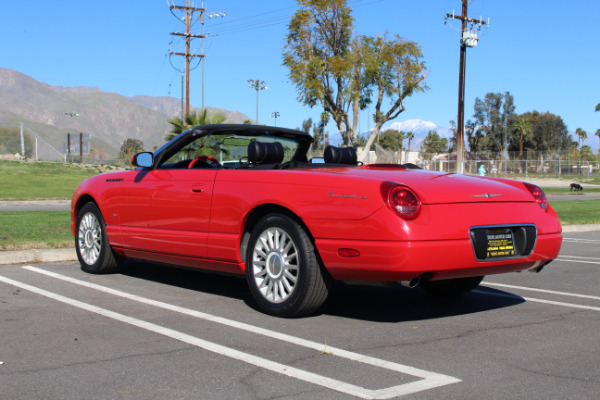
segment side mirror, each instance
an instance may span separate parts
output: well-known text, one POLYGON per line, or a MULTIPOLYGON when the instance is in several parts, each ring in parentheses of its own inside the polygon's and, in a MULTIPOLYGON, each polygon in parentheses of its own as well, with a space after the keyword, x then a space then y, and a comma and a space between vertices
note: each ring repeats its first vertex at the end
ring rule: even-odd
POLYGON ((131 161, 132 165, 139 167, 147 168, 151 168, 153 164, 153 153, 149 152, 140 152, 142 153, 138 153, 133 156, 131 161))

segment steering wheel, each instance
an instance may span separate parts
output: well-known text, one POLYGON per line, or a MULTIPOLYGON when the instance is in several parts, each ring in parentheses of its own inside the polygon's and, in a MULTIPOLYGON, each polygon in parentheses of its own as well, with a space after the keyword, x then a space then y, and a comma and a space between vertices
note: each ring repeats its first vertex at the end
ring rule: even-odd
POLYGON ((211 156, 206 155, 202 155, 195 158, 189 163, 188 168, 192 168, 195 163, 199 161, 203 162, 204 163, 212 168, 222 168, 222 166, 219 161, 215 158, 211 156))

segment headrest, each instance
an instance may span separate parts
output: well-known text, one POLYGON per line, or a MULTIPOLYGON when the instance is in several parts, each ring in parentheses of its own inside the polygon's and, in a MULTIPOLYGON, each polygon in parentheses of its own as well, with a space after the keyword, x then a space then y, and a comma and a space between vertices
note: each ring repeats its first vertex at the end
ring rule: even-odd
POLYGON ((263 142, 253 141, 248 146, 248 159, 250 164, 272 164, 281 163, 284 158, 284 150, 282 144, 278 142, 263 142))
POLYGON ((324 159, 325 163, 346 164, 357 165, 357 156, 356 152, 354 148, 350 147, 341 148, 329 145, 325 148, 324 153, 324 159))

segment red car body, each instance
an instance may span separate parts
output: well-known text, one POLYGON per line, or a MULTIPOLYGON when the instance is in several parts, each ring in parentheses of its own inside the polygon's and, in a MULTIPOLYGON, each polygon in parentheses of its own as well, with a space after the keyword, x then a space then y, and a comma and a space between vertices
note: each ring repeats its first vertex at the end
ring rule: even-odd
MULTIPOLYGON (((239 137, 251 134, 257 140, 284 133, 290 137, 296 135, 300 144, 286 167, 254 168, 252 164, 229 168, 159 168, 156 163, 168 145, 155 153, 150 167, 104 174, 87 179, 74 192, 72 203, 73 233, 78 238, 78 213, 85 204, 94 203, 100 211, 108 244, 117 258, 128 257, 237 274, 247 273, 248 239, 255 225, 266 216, 276 213, 297 221, 313 245, 320 265, 333 280, 386 281, 447 281, 522 270, 539 270, 558 255, 562 240, 560 221, 539 188, 518 181, 435 172, 398 165, 380 165, 310 164, 305 155, 310 136, 294 131, 262 127, 260 134, 247 126, 194 127, 205 135, 226 131, 239 137), (389 197, 395 189, 399 196, 409 195, 414 214, 404 216, 389 197)), ((278 311, 263 306, 267 312, 279 315, 295 315, 314 311, 314 306, 308 310, 278 311)))

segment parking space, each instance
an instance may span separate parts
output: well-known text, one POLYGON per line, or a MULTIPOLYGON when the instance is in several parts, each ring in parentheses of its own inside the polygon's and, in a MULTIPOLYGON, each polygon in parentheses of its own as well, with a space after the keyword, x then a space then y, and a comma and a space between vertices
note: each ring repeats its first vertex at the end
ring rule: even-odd
POLYGON ((338 284, 321 314, 304 318, 282 319, 265 315, 256 309, 243 279, 129 261, 122 274, 97 276, 82 273, 76 263, 63 263, 5 266, 0 269, 0 389, 3 398, 77 399, 82 397, 135 399, 158 398, 264 399, 277 398, 397 398, 403 396, 420 399, 459 398, 596 398, 600 387, 600 348, 600 241, 595 233, 566 234, 560 257, 539 274, 528 273, 491 276, 475 291, 459 298, 434 298, 419 289, 338 284))

